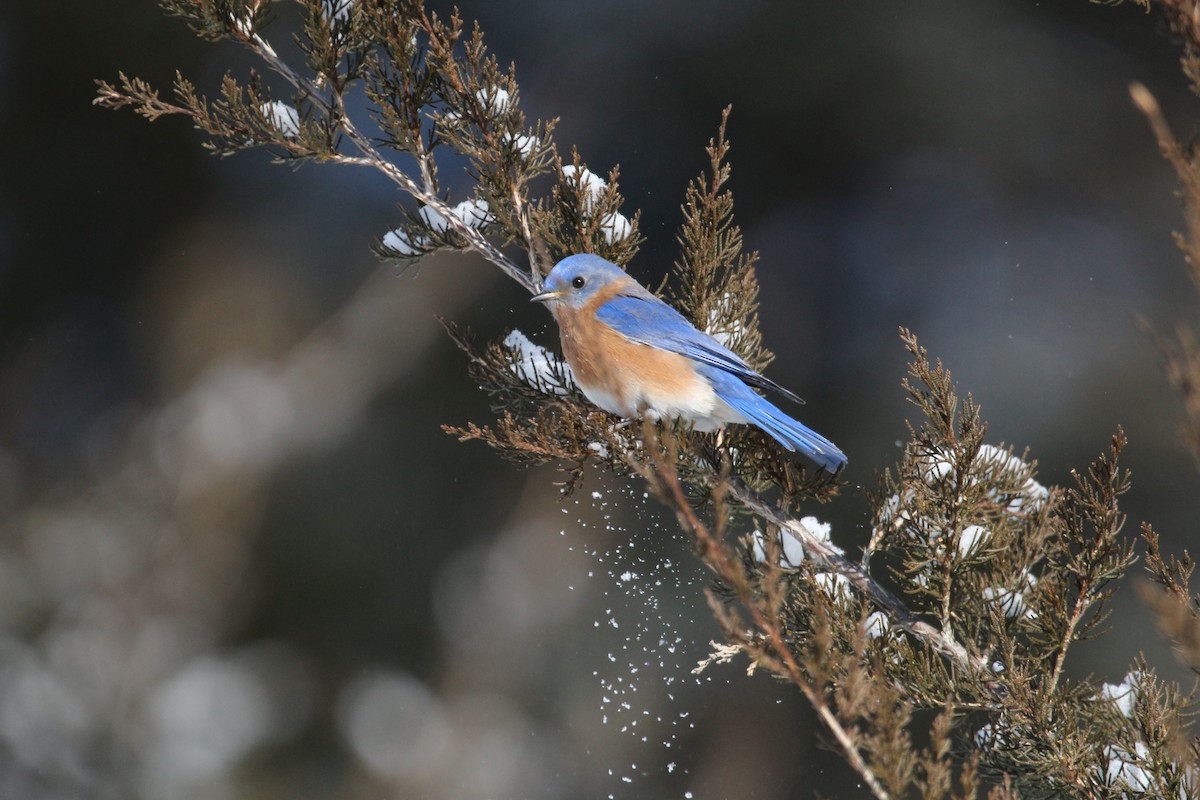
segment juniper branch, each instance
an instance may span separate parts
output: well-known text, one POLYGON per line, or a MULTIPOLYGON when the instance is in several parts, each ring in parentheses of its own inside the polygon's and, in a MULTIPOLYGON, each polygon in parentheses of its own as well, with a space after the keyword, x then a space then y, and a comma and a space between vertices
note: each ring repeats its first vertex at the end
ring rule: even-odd
POLYGON ((867 569, 851 561, 810 530, 800 521, 790 517, 739 481, 730 481, 730 495, 761 517, 796 539, 804 546, 806 553, 812 553, 822 565, 846 578, 881 610, 888 614, 896 625, 928 644, 933 649, 950 658, 963 669, 988 679, 992 678, 984 658, 971 655, 964 646, 949 635, 915 616, 902 601, 873 579, 867 569))
POLYGON ((669 430, 661 432, 652 422, 645 421, 642 427, 644 440, 649 443, 652 461, 639 463, 641 473, 655 494, 672 508, 682 528, 696 539, 701 559, 718 575, 736 590, 739 599, 750 615, 757 629, 770 644, 771 659, 763 661, 778 674, 801 690, 835 740, 850 764, 879 800, 887 800, 891 796, 865 761, 854 740, 825 699, 807 679, 792 650, 785 641, 778 614, 756 598, 740 567, 740 562, 731 555, 724 544, 697 515, 689 502, 676 468, 679 459, 669 430))
MULTIPOLYGON (((422 148, 416 154, 424 179, 421 185, 391 161, 385 158, 353 121, 346 111, 342 92, 335 86, 332 91, 334 102, 327 101, 313 82, 301 76, 284 61, 262 35, 254 31, 248 33, 236 28, 234 35, 238 37, 307 99, 314 103, 338 125, 362 155, 356 157, 338 154, 329 159, 335 163, 371 167, 381 172, 412 197, 436 210, 460 236, 465 239, 469 247, 479 253, 532 294, 539 288, 529 274, 510 260, 477 229, 470 226, 453 211, 435 192, 429 170, 429 154, 422 148)), ((431 33, 428 17, 423 17, 427 32, 431 33)))

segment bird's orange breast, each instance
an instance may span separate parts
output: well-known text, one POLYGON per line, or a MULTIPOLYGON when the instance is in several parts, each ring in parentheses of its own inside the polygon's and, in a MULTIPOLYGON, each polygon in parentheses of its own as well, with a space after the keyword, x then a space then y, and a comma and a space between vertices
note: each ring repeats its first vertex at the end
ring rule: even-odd
POLYGON ((692 361, 684 356, 630 340, 596 318, 596 310, 620 291, 620 284, 604 288, 579 310, 563 306, 554 310, 559 325, 564 356, 571 367, 578 385, 594 403, 611 412, 632 418, 645 408, 669 416, 690 416, 697 411, 709 412, 715 400, 711 386, 695 369, 692 361))

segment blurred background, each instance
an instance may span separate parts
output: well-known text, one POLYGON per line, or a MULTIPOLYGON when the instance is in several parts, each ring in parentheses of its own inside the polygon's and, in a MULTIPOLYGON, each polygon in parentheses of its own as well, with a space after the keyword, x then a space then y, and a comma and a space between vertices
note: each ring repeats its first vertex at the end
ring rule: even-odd
MULTIPOLYGON (((216 160, 182 119, 155 122, 92 108, 93 80, 128 72, 165 88, 178 68, 211 94, 225 69, 244 75, 255 64, 234 47, 204 44, 149 2, 6 2, 0 3, 0 646, 0 798, 789 798, 865 796, 837 758, 819 749, 809 712, 793 692, 736 664, 691 674, 715 637, 687 541, 640 490, 591 474, 575 498, 559 499, 554 468, 517 471, 478 444, 460 445, 438 426, 488 421, 487 402, 434 317, 440 314, 497 339, 513 327, 556 347, 551 319, 480 258, 438 256, 408 270, 376 261, 368 244, 399 221, 393 187, 371 172, 273 166, 265 151, 216 160)), ((1147 83, 1184 139, 1200 110, 1178 70, 1178 52, 1156 14, 1073 1, 799 3, 761 0, 663 0, 654 3, 460 0, 465 18, 479 19, 500 62, 515 61, 527 114, 562 119, 556 139, 602 174, 619 162, 628 213, 640 208, 647 242, 631 271, 651 285, 670 267, 685 183, 701 170, 723 106, 732 103, 733 188, 748 247, 760 251, 764 340, 778 355, 769 375, 807 398, 804 419, 848 452, 850 491, 817 512, 850 550, 869 536, 867 491, 898 457, 912 413, 899 388, 906 361, 895 330, 908 325, 983 407, 993 442, 1030 447, 1044 484, 1060 484, 1104 449, 1118 424, 1129 433, 1130 526, 1149 519, 1172 551, 1196 546, 1196 468, 1176 441, 1182 414, 1134 314, 1165 328, 1197 318, 1197 298, 1170 234, 1181 223, 1173 176, 1127 94, 1130 80, 1147 83)), ((1133 596, 1131 580, 1120 592, 1109 638, 1078 650, 1073 670, 1117 681, 1140 650, 1165 674, 1184 679, 1133 596)))

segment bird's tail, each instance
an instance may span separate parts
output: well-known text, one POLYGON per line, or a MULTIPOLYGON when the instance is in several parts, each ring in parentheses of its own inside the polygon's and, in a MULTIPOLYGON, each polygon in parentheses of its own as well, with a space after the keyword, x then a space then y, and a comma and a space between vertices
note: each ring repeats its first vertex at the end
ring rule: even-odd
POLYGON ((786 414, 760 395, 739 382, 741 390, 721 392, 722 399, 751 423, 762 429, 790 451, 803 453, 828 472, 833 473, 845 465, 848 459, 842 451, 829 440, 786 414))

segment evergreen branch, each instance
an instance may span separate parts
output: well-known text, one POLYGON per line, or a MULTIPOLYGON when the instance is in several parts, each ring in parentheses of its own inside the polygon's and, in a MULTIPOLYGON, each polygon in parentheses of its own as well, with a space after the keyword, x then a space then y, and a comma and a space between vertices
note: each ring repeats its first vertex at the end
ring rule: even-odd
POLYGON ((733 220, 733 195, 725 187, 732 171, 726 160, 730 146, 726 134, 731 107, 726 107, 722 113, 717 135, 707 145, 708 169, 688 185, 682 210, 684 221, 677 236, 682 251, 672 270, 677 282, 670 291, 670 300, 698 327, 709 332, 741 356, 756 370, 763 370, 774 357, 763 345, 757 319, 758 287, 755 271, 758 253, 744 254, 742 232, 733 220))
MULTIPOLYGON (((416 181, 394 163, 383 157, 372 141, 358 128, 345 109, 343 91, 348 81, 336 76, 322 84, 304 77, 286 63, 256 27, 265 11, 266 3, 240 5, 208 0, 163 3, 171 13, 185 17, 196 31, 209 38, 231 38, 245 45, 291 85, 299 97, 319 111, 332 129, 342 132, 355 148, 357 156, 330 149, 321 151, 303 147, 301 136, 252 137, 250 144, 265 142, 281 145, 300 157, 320 156, 329 162, 353 166, 367 166, 383 173, 402 190, 432 210, 463 240, 468 248, 477 252, 533 294, 540 282, 540 276, 522 269, 505 256, 480 230, 463 219, 436 191, 431 154, 419 148, 416 157, 423 181, 416 181)), ((143 81, 120 75, 119 87, 99 80, 96 104, 110 108, 133 107, 138 113, 152 120, 167 114, 189 115, 203 130, 239 144, 224 147, 223 153, 247 146, 245 136, 255 134, 253 127, 231 123, 211 113, 202 99, 194 97, 189 84, 180 77, 177 84, 186 101, 181 105, 166 103, 143 81)), ((424 15, 425 33, 443 49, 447 47, 440 37, 447 35, 445 27, 424 15)), ((235 83, 225 82, 228 99, 223 117, 240 122, 227 116, 242 106, 235 83)), ((530 234, 527 239, 531 263, 535 264, 530 234)), ((324 78, 334 69, 328 68, 319 74, 324 78)), ((391 15, 390 9, 378 13, 391 15)))
MULTIPOLYGON (((1200 470, 1200 349, 1194 332, 1188 324, 1180 323, 1176 325, 1173 338, 1161 333, 1145 318, 1137 316, 1136 321, 1141 331, 1150 338, 1159 353, 1166 379, 1176 391, 1183 402, 1184 417, 1182 441, 1192 457, 1194 465, 1200 470)), ((1193 279, 1198 274, 1192 268, 1193 279)))
POLYGON ((1069 645, 1083 635, 1078 632, 1082 624, 1085 631, 1100 621, 1102 605, 1107 597, 1106 586, 1122 575, 1136 559, 1131 543, 1118 538, 1126 518, 1119 510, 1118 497, 1129 489, 1129 472, 1118 469, 1117 461, 1127 440, 1119 427, 1112 439, 1110 452, 1093 462, 1086 478, 1073 472, 1077 485, 1067 493, 1066 523, 1062 549, 1052 550, 1051 559, 1061 559, 1062 574, 1068 575, 1074 584, 1073 599, 1064 615, 1065 619, 1047 691, 1052 691, 1061 678, 1069 645), (1084 616, 1093 612, 1092 620, 1084 626, 1084 616))
MULTIPOLYGON (((132 106, 135 112, 151 121, 167 115, 193 115, 193 110, 187 107, 170 103, 161 99, 158 92, 143 80, 138 78, 130 78, 123 72, 118 72, 119 88, 103 80, 96 79, 97 97, 92 101, 94 105, 110 109, 117 109, 132 106)), ((177 81, 182 79, 177 72, 177 81)))
POLYGON ((739 599, 750 614, 757 630, 769 645, 768 658, 759 660, 801 690, 850 763, 878 800, 886 800, 891 797, 860 753, 851 734, 843 725, 824 698, 808 680, 787 643, 772 604, 756 598, 740 567, 740 562, 731 555, 724 544, 696 514, 688 499, 676 470, 678 459, 674 441, 669 432, 662 434, 648 421, 643 426, 643 438, 649 445, 652 461, 638 465, 642 475, 654 493, 673 509, 682 528, 693 536, 697 544, 700 558, 721 578, 736 589, 739 599))
POLYGON ((1180 557, 1172 556, 1164 557, 1160 549, 1158 534, 1148 525, 1143 525, 1142 536, 1147 548, 1146 567, 1158 589, 1149 583, 1139 587, 1139 597, 1154 611, 1159 631, 1172 642, 1180 659, 1194 672, 1200 673, 1200 594, 1193 593, 1190 588, 1190 579, 1196 564, 1186 549, 1180 557))
MULTIPOLYGON (((1134 82, 1129 89, 1134 103, 1146 118, 1164 157, 1176 172, 1184 205, 1186 232, 1173 235, 1177 246, 1182 252, 1194 287, 1200 292, 1200 163, 1186 152, 1172 131, 1152 93, 1144 85, 1134 82)), ((1139 326, 1153 340, 1162 358, 1167 379, 1182 398, 1186 417, 1184 439, 1196 467, 1200 470, 1200 350, 1197 346, 1195 334, 1190 327, 1181 323, 1176 326, 1174 340, 1160 333, 1147 320, 1138 318, 1139 326)), ((1185 56, 1185 64, 1192 63, 1197 71, 1193 79, 1194 88, 1200 85, 1200 37, 1195 20, 1188 22, 1177 12, 1172 18, 1180 20, 1192 37, 1185 39, 1190 56, 1185 56)))
POLYGON ((430 175, 429 154, 422 151, 417 156, 426 182, 419 184, 392 162, 385 158, 371 142, 358 128, 346 112, 342 93, 335 89, 332 102, 325 99, 315 84, 301 76, 279 57, 273 47, 256 31, 245 33, 239 30, 236 34, 275 71, 283 77, 299 92, 321 109, 347 136, 359 152, 359 156, 338 155, 331 159, 336 163, 372 167, 385 175, 404 191, 424 205, 432 208, 467 242, 469 247, 479 253, 532 294, 537 290, 537 285, 528 274, 511 261, 476 228, 469 225, 455 213, 453 208, 434 193, 430 175))
MULTIPOLYGON (((1163 156, 1174 169, 1179 180, 1185 205, 1186 234, 1175 234, 1176 244, 1184 254, 1194 286, 1200 292, 1200 164, 1193 157, 1186 153, 1167 122, 1155 97, 1143 84, 1135 82, 1130 85, 1129 90, 1134 103, 1147 119, 1163 156)), ((1197 49, 1197 69, 1200 70, 1200 30, 1194 28, 1200 17, 1190 23, 1194 45, 1197 49)), ((1193 81, 1200 87, 1200 71, 1193 81)), ((1192 4, 1195 9, 1200 5, 1192 4)))
POLYGON ((785 515, 750 489, 736 481, 730 483, 730 496, 801 543, 807 553, 811 553, 821 565, 843 576, 881 610, 888 614, 895 625, 923 641, 934 650, 950 658, 963 670, 979 674, 987 680, 993 679, 984 658, 970 655, 964 646, 950 636, 917 617, 895 596, 871 577, 867 569, 849 560, 825 539, 817 535, 801 522, 785 515))

